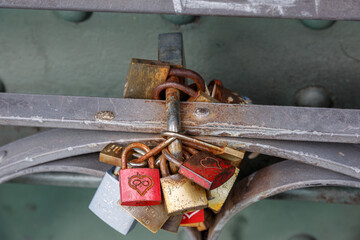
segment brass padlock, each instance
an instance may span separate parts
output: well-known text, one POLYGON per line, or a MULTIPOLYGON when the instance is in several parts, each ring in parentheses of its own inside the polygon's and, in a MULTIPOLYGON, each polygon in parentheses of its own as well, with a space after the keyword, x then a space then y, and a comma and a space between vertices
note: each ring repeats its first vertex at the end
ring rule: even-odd
POLYGON ((244 152, 246 151, 240 151, 226 146, 222 147, 217 146, 185 135, 173 132, 164 132, 163 131, 162 136, 171 137, 175 137, 182 140, 183 145, 184 144, 203 151, 207 151, 219 156, 220 157, 229 160, 233 166, 238 167, 244 157, 244 152))
MULTIPOLYGON (((121 155, 123 150, 123 146, 121 144, 115 143, 110 143, 104 147, 100 153, 99 157, 99 161, 102 162, 112 165, 121 167, 121 155)), ((136 163, 130 162, 128 163, 129 167, 143 167, 147 165, 147 161, 142 161, 144 162, 136 163)), ((134 149, 135 151, 131 155, 138 158, 145 154, 144 150, 139 149, 134 149)))
POLYGON ((162 177, 160 180, 164 199, 167 211, 169 215, 175 215, 182 214, 187 212, 205 208, 208 204, 208 202, 205 189, 196 184, 190 180, 181 175, 182 174, 169 175, 169 172, 167 168, 167 162, 163 154, 160 163, 160 169, 162 177))
MULTIPOLYGON (((144 206, 120 206, 124 209, 131 215, 141 224, 149 230, 154 233, 157 233, 169 218, 167 212, 163 201, 160 205, 144 206)), ((121 205, 119 201, 117 205, 121 205)))
POLYGON ((132 98, 153 99, 153 92, 154 88, 160 84, 165 82, 168 76, 170 70, 170 66, 168 63, 164 62, 150 60, 138 59, 132 59, 129 68, 123 93, 123 98, 132 98))

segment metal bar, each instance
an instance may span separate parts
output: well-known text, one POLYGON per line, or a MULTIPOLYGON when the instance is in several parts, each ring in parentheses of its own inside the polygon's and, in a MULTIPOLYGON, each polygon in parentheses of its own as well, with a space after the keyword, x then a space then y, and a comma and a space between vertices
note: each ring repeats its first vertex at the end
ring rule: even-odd
MULTIPOLYGON (((107 143, 116 142, 125 145, 135 142, 141 142, 153 147, 164 139, 158 135, 134 133, 75 130, 57 129, 47 131, 30 136, 8 144, 0 148, 0 177, 5 176, 30 167, 60 159, 79 155, 101 151, 107 143)), ((244 150, 298 161, 307 164, 327 169, 360 179, 360 146, 352 144, 324 143, 268 140, 219 137, 211 137, 203 136, 198 138, 205 141, 222 146, 227 145, 234 148, 240 148, 244 150)))
POLYGON ((225 204, 220 212, 216 215, 214 223, 210 228, 207 237, 208 240, 213 240, 217 239, 226 223, 239 212, 252 204, 261 200, 286 191, 301 188, 324 186, 340 186, 360 188, 360 182, 359 180, 326 170, 319 168, 290 161, 285 161, 269 166, 254 173, 248 177, 236 183, 233 188, 238 191, 231 191, 225 204))
POLYGON ((284 200, 297 200, 317 202, 331 203, 352 204, 360 204, 360 188, 338 187, 324 186, 326 187, 314 187, 310 188, 298 189, 293 190, 278 194, 269 199, 284 200))
MULTIPOLYGON (((169 63, 173 65, 178 65, 183 66, 183 48, 182 33, 168 33, 166 34, 160 34, 158 44, 158 57, 159 61, 164 61, 169 63)), ((180 93, 178 89, 172 88, 168 88, 166 91, 166 111, 167 129, 168 131, 177 132, 181 131, 180 108, 180 93)), ((182 160, 182 147, 181 140, 177 139, 168 146, 169 151, 173 154, 174 157, 180 161, 182 160)), ((177 169, 175 165, 170 163, 170 168, 173 173, 177 173, 177 169)), ((179 82, 180 80, 174 76, 175 81, 179 82)))
POLYGON ((232 16, 264 17, 275 18, 290 18, 313 19, 353 20, 360 20, 360 3, 356 0, 325 0, 327 1, 315 0, 306 1, 300 0, 274 0, 270 1, 262 0, 181 0, 139 0, 135 1, 117 0, 109 0, 105 1, 93 0, 82 1, 82 0, 65 1, 61 0, 46 0, 34 1, 12 0, 1 0, 0 7, 5 8, 45 9, 93 11, 104 11, 119 12, 142 13, 178 14, 191 15, 209 15, 232 16))
MULTIPOLYGON (((189 103, 185 102, 180 104, 180 110, 182 121, 182 126, 186 133, 193 135, 202 135, 225 136, 271 139, 355 143, 360 143, 360 110, 342 109, 311 108, 276 106, 246 105, 241 105, 205 103, 189 103)), ((63 96, 12 94, 0 93, 0 125, 14 125, 44 127, 68 128, 136 132, 159 133, 166 129, 166 123, 165 102, 150 100, 63 96)))

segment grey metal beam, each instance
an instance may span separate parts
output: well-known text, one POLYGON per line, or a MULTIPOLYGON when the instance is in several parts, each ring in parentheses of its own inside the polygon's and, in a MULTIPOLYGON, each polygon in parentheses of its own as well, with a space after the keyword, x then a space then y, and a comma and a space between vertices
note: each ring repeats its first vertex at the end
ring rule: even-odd
POLYGON ((233 16, 261 17, 278 18, 324 19, 343 20, 360 20, 360 2, 356 0, 311 0, 307 1, 299 0, 140 0, 136 1, 118 0, 89 0, 85 1, 79 0, 68 1, 60 0, 42 0, 34 1, 12 0, 1 0, 0 7, 5 8, 45 9, 60 10, 102 11, 138 13, 182 14, 185 15, 210 15, 233 16))
MULTIPOLYGON (((187 133, 193 135, 225 136, 270 139, 352 143, 360 143, 360 110, 292 107, 279 106, 245 105, 182 102, 180 106, 181 117, 183 130, 187 133)), ((68 128, 133 132, 158 133, 166 129, 166 119, 165 102, 152 100, 64 96, 14 94, 0 93, 0 125, 13 125, 43 127, 68 128)))

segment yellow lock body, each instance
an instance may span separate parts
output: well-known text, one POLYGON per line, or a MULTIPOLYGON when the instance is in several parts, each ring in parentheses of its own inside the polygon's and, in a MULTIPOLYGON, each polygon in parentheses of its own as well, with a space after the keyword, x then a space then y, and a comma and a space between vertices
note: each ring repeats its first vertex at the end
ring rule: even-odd
POLYGON ((217 188, 210 191, 210 194, 212 198, 209 202, 208 206, 214 213, 218 213, 221 209, 227 198, 235 182, 240 170, 236 168, 234 175, 224 183, 224 184, 217 188))
POLYGON ((183 176, 179 174, 168 176, 160 179, 164 199, 166 208, 169 215, 176 215, 205 208, 208 206, 208 202, 206 194, 206 190, 183 176))
POLYGON ((119 144, 115 143, 111 143, 107 145, 106 145, 100 153, 99 157, 99 161, 102 162, 112 165, 117 166, 121 166, 121 156, 123 149, 123 147, 119 144))

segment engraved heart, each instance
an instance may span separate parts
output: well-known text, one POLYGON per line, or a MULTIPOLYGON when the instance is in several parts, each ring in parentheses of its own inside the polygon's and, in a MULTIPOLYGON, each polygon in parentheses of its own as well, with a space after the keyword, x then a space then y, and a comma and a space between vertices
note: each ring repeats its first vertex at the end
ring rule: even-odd
POLYGON ((146 175, 140 175, 138 172, 137 174, 130 177, 128 183, 128 184, 131 188, 135 190, 142 196, 146 194, 153 186, 154 184, 153 180, 150 176, 146 175))
POLYGON ((206 158, 201 160, 200 163, 204 168, 211 168, 222 169, 218 160, 212 157, 206 157, 206 158))
POLYGON ((192 212, 186 213, 184 213, 183 218, 184 221, 187 217, 189 219, 193 216, 197 214, 200 210, 197 210, 192 212))

